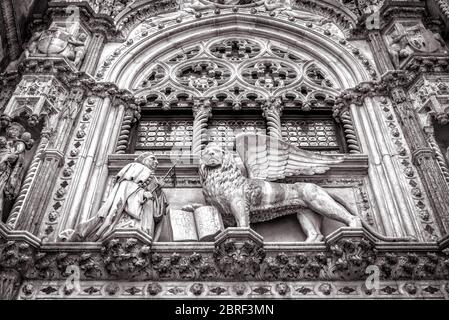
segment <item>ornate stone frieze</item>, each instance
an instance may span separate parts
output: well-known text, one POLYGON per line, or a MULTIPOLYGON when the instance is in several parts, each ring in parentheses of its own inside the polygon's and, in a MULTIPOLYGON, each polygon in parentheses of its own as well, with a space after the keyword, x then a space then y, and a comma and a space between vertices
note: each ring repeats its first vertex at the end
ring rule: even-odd
POLYGON ((102 244, 52 244, 37 248, 26 241, 2 240, 0 245, 2 270, 16 269, 25 280, 61 281, 70 276, 70 270, 78 268, 80 280, 97 280, 174 281, 228 281, 244 279, 248 281, 349 281, 365 280, 367 276, 366 271, 368 266, 378 266, 380 280, 389 281, 448 280, 449 274, 448 253, 446 248, 433 243, 412 244, 379 242, 368 233, 357 229, 340 229, 327 237, 324 242, 311 245, 288 245, 264 243, 249 235, 242 236, 228 231, 217 238, 215 243, 205 243, 201 246, 194 246, 163 243, 155 243, 150 248, 148 240, 139 237, 123 238, 109 238, 102 244))
POLYGON ((381 281, 378 289, 368 289, 363 281, 327 281, 274 281, 270 283, 257 281, 249 283, 235 282, 221 282, 205 281, 190 283, 176 281, 162 282, 143 281, 139 282, 119 281, 108 283, 101 281, 82 281, 80 285, 79 290, 68 286, 64 281, 26 281, 20 288, 18 299, 22 300, 59 299, 67 298, 96 299, 102 298, 117 299, 175 299, 179 300, 199 298, 206 299, 261 299, 267 298, 292 299, 377 299, 412 299, 416 298, 439 299, 447 299, 449 285, 443 281, 423 281, 419 280, 409 281, 381 281))

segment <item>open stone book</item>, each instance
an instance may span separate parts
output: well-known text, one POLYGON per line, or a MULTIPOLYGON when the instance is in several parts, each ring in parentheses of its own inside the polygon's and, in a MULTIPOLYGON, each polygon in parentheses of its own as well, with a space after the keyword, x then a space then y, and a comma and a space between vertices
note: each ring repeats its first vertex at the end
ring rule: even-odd
POLYGON ((171 241, 213 241, 216 235, 223 231, 224 227, 221 216, 217 209, 211 206, 205 206, 198 208, 193 212, 186 211, 179 209, 169 209, 169 215, 170 237, 171 241))

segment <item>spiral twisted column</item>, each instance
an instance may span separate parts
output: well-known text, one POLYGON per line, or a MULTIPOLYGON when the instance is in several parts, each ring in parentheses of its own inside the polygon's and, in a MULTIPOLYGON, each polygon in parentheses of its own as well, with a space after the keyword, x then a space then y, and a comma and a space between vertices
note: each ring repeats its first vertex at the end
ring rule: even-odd
POLYGON ((26 175, 19 194, 14 205, 10 215, 7 221, 7 225, 12 228, 14 228, 16 224, 20 211, 25 200, 36 175, 36 173, 42 161, 44 152, 49 142, 49 132, 43 132, 41 138, 40 142, 38 146, 34 157, 32 161, 29 169, 26 175))
POLYGON ((207 133, 206 133, 209 117, 210 119, 212 115, 212 111, 211 107, 209 103, 205 103, 203 104, 194 106, 193 111, 194 119, 193 124, 192 153, 196 155, 200 155, 202 148, 202 144, 206 139, 207 133))
POLYGON ((281 122, 281 117, 283 109, 280 99, 271 99, 265 103, 262 107, 263 115, 266 119, 267 129, 267 135, 274 138, 282 139, 281 122))
POLYGON ((355 129, 350 111, 348 107, 342 103, 335 105, 333 115, 336 121, 342 124, 343 130, 349 153, 352 154, 357 154, 361 153, 360 146, 355 129))
MULTIPOLYGON (((120 154, 125 154, 128 145, 129 137, 132 125, 132 123, 134 120, 134 111, 130 109, 127 109, 124 115, 123 120, 120 131, 115 153, 120 154)), ((120 110, 124 108, 121 104, 120 109, 120 110)))
POLYGON ((449 170, 447 166, 445 158, 438 145, 435 139, 433 128, 429 127, 424 130, 426 133, 426 138, 431 148, 434 152, 435 154, 435 158, 438 164, 447 183, 449 183, 449 170))

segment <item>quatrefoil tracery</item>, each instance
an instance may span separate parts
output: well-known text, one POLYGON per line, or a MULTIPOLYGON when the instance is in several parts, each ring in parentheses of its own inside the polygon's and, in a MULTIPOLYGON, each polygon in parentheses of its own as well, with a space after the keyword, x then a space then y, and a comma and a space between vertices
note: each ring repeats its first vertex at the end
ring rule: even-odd
POLYGON ((305 111, 318 108, 328 108, 333 104, 334 98, 338 93, 339 86, 335 76, 327 71, 318 62, 273 41, 266 41, 236 37, 232 37, 184 47, 166 57, 162 56, 154 63, 143 70, 138 85, 134 86, 136 95, 147 99, 147 107, 168 109, 177 107, 188 108, 193 105, 193 99, 204 98, 211 99, 213 105, 222 108, 231 108, 235 109, 260 107, 263 100, 275 97, 280 97, 286 108, 298 108, 305 111))

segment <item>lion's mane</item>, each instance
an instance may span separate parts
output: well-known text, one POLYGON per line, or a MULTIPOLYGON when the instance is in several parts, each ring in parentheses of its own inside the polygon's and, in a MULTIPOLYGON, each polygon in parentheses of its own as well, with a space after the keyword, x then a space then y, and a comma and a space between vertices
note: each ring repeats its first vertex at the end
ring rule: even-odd
POLYGON ((205 196, 209 198, 221 198, 230 196, 232 191, 245 185, 246 179, 242 174, 235 161, 232 154, 223 150, 223 160, 221 165, 213 168, 208 167, 202 162, 200 166, 199 173, 205 196))

